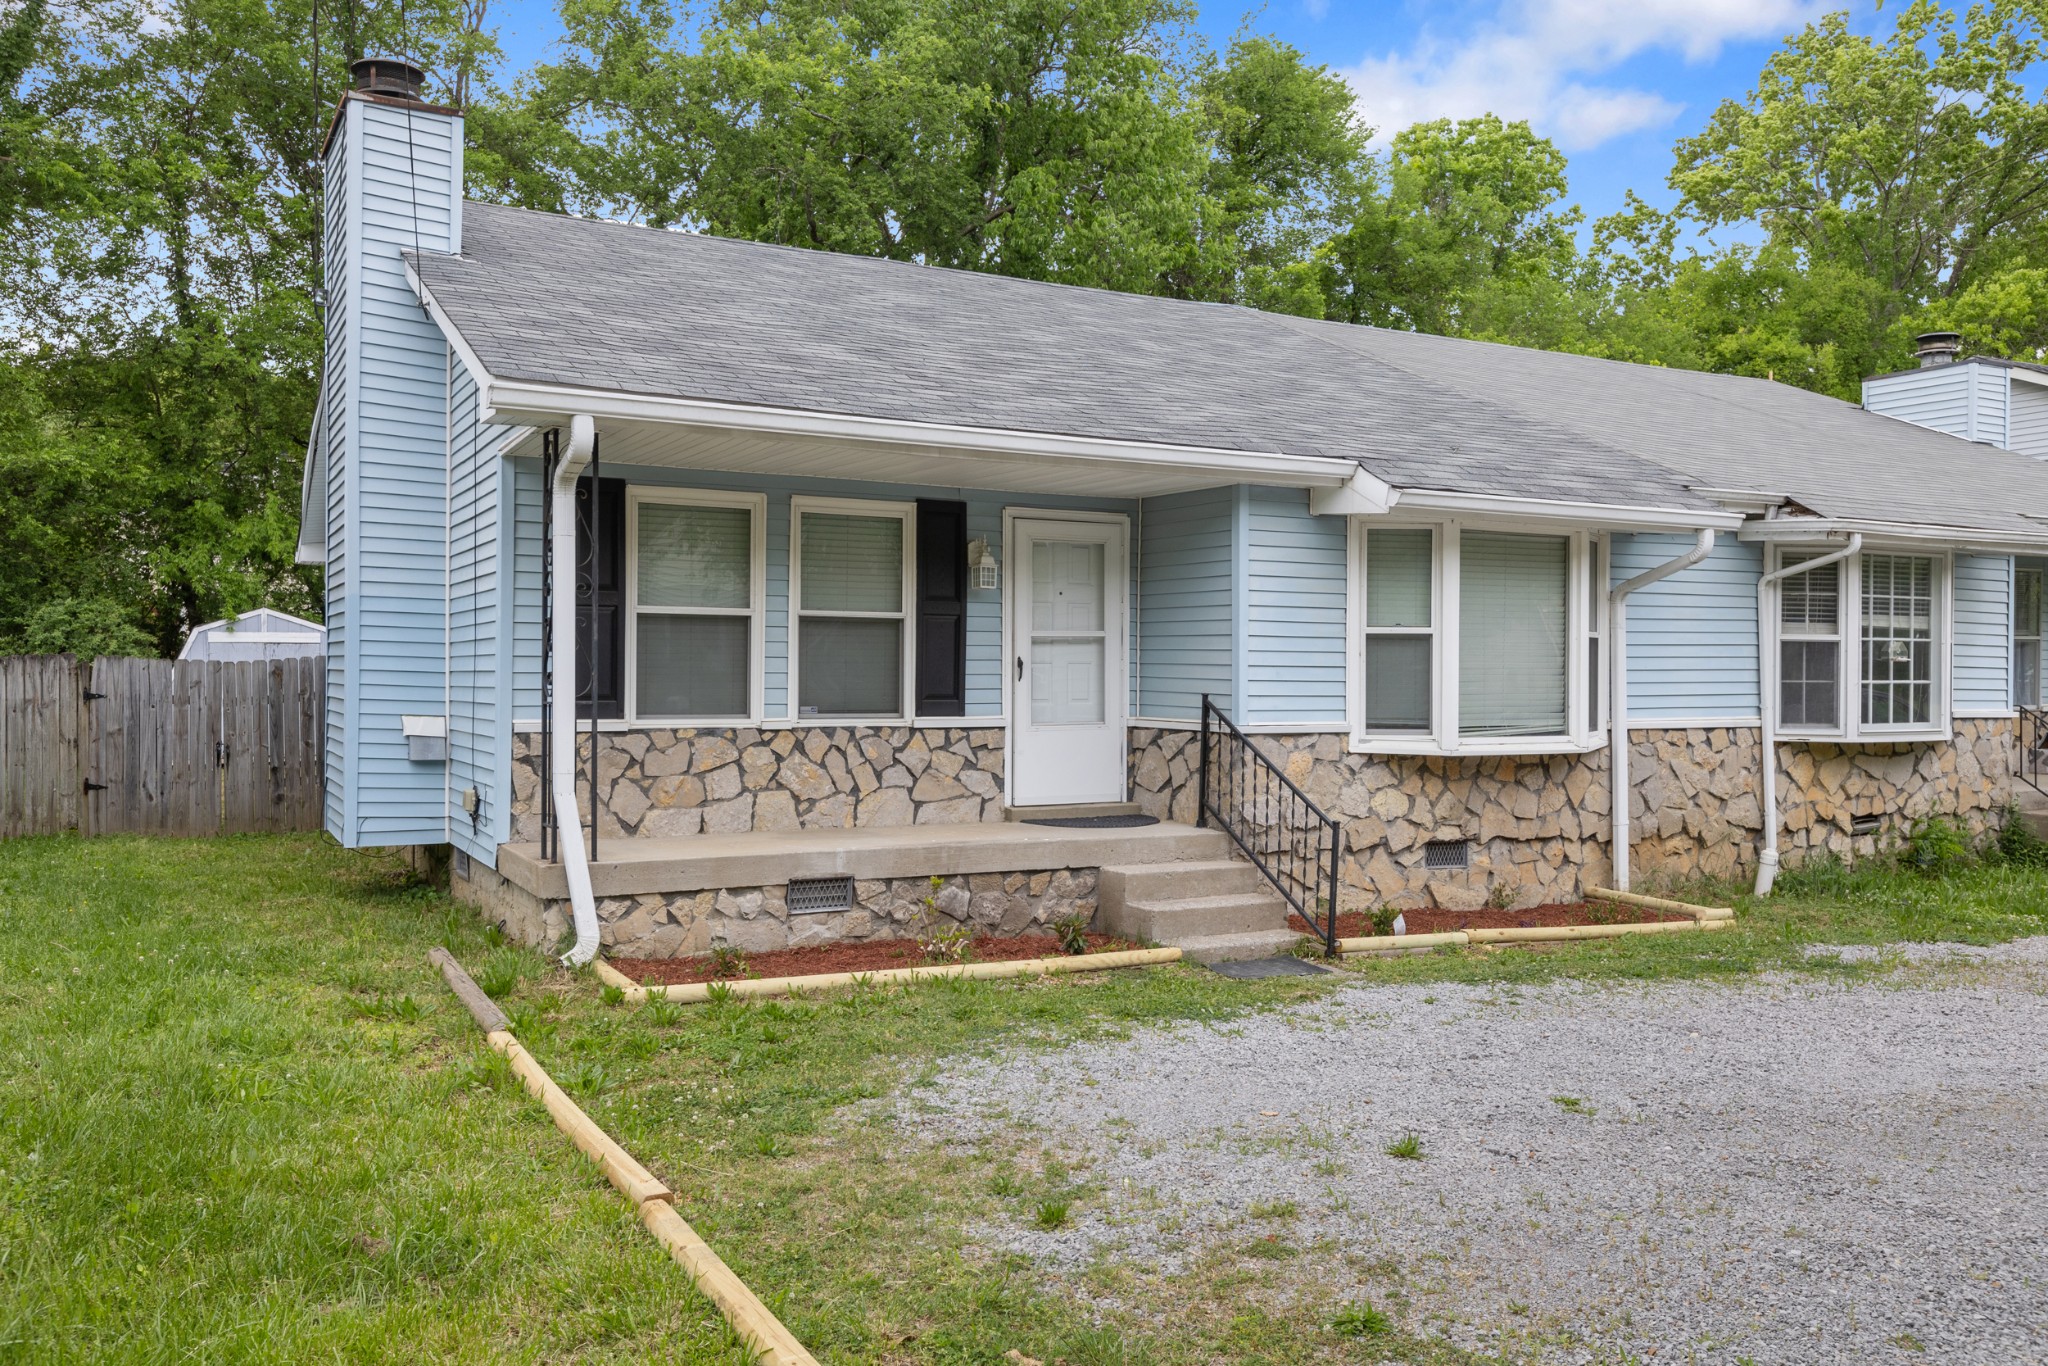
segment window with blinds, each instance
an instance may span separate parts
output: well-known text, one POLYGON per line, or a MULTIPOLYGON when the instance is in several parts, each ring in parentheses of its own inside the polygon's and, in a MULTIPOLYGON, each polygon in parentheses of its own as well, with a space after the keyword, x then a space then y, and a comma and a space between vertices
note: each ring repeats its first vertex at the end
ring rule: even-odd
MULTIPOLYGON (((1833 729, 1839 727, 1841 690, 1840 561, 1815 567, 1779 580, 1779 724, 1789 729, 1833 729)), ((1780 563, 1789 567, 1816 558, 1816 554, 1786 555, 1780 563)))
POLYGON ((2041 673, 2043 636, 2044 572, 2037 568, 2022 568, 2015 571, 2013 630, 2013 678, 2014 701, 2016 706, 2037 707, 2042 706, 2041 673))
POLYGON ((1934 618, 1935 566, 1932 557, 1874 554, 1862 557, 1862 722, 1872 726, 1925 726, 1933 723, 1935 680, 1934 618))
POLYGON ((1570 541, 1568 537, 1468 531, 1460 539, 1459 731, 1462 736, 1491 737, 1560 735, 1567 731, 1570 541))
POLYGON ((838 511, 800 507, 795 508, 797 560, 796 606, 797 710, 799 718, 892 718, 904 716, 906 604, 906 510, 838 511))
POLYGON ((758 500, 699 503, 647 497, 634 505, 634 713, 641 718, 686 720, 746 719, 753 709, 756 625, 762 595, 755 566, 755 541, 761 510, 758 500))
POLYGON ((1435 635, 1433 618, 1435 534, 1426 528, 1374 530, 1365 535, 1365 727, 1372 733, 1428 733, 1434 721, 1435 635))

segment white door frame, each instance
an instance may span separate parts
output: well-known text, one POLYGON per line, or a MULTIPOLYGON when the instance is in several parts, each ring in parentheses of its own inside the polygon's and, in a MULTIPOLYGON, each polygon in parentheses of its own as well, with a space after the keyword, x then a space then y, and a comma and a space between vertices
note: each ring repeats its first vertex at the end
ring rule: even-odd
POLYGON ((1131 611, 1130 518, 1122 513, 1012 506, 1003 508, 1002 555, 1008 563, 1002 587, 1002 699, 1006 724, 1004 805, 1018 806, 1015 789, 1017 750, 1026 722, 1013 665, 1018 656, 1015 629, 1021 614, 1019 599, 1028 589, 1017 569, 1020 562, 1016 521, 1068 522, 1115 527, 1114 565, 1106 565, 1106 625, 1110 625, 1106 687, 1106 719, 1124 751, 1120 767, 1125 776, 1113 801, 1127 800, 1130 693, 1130 621, 1131 611))

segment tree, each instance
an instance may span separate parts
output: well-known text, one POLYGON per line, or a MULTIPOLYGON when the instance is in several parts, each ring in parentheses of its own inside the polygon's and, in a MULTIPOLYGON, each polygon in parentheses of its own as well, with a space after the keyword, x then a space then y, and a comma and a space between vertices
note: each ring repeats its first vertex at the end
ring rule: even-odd
POLYGON ((1679 142, 1670 185, 1682 195, 1681 211, 1708 229, 1753 223, 1765 230, 1773 271, 1796 270, 1817 280, 1804 332, 1826 331, 1838 355, 1826 387, 1848 396, 1856 375, 1904 363, 1913 319, 1935 304, 1987 288, 2004 271, 2039 261, 2048 246, 2048 106, 2030 96, 2025 78, 2043 54, 2039 7, 2030 0, 1987 0, 1960 16, 1930 0, 1917 0, 1900 13, 1888 42, 1852 34, 1842 13, 1828 16, 1797 34, 1769 59, 1748 99, 1722 103, 1702 133, 1679 142))

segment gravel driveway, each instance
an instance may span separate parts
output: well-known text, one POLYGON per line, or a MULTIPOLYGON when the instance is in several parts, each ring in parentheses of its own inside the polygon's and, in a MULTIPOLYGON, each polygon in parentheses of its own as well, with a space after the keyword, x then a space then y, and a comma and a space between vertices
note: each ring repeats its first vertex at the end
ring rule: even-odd
POLYGON ((2048 938, 1983 951, 1929 954, 1875 979, 1787 974, 1732 985, 1351 987, 1314 1006, 1211 1026, 1146 1032, 1126 1041, 957 1064, 907 1101, 920 1132, 954 1142, 1042 1145, 1080 1159, 1092 1190, 1067 1229, 1045 1234, 1019 1223, 977 1230, 984 1243, 1031 1254, 1055 1277, 1100 1259, 1166 1277, 1281 1228, 1303 1250, 1294 1290, 1324 1315, 1353 1295, 1392 1305, 1401 1326, 1525 1361, 2048 1363, 2048 938), (1397 1160, 1384 1149, 1408 1132, 1420 1136, 1423 1160, 1397 1160))

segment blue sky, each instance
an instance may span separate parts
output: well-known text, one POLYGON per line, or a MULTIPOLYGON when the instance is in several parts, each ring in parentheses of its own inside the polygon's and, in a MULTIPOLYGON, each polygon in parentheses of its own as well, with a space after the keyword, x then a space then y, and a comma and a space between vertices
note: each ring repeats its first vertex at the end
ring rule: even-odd
MULTIPOLYGON (((1674 139, 1698 129, 1721 99, 1746 95, 1768 54, 1788 35, 1830 8, 1849 8, 1858 31, 1889 31, 1893 14, 1879 14, 1872 0, 1826 6, 1795 0, 1447 0, 1376 4, 1329 0, 1274 0, 1256 11, 1221 3, 1204 4, 1200 27, 1219 48, 1243 25, 1278 36, 1343 73, 1356 93, 1361 113, 1384 137, 1418 120, 1492 112, 1529 121, 1570 155, 1572 197, 1594 217, 1620 208, 1629 188, 1661 207, 1672 199, 1665 187, 1674 139)), ((512 70, 531 64, 557 33, 552 0, 501 0, 495 10, 512 70)))

